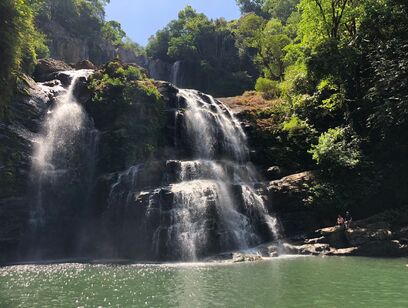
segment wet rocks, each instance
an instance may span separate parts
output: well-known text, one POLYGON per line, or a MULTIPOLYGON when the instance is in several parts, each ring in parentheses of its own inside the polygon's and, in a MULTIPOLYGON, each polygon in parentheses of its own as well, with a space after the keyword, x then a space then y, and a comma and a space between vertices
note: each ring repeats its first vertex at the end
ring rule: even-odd
POLYGON ((408 230, 407 227, 398 228, 397 231, 393 231, 389 222, 382 220, 377 220, 381 217, 375 216, 367 219, 353 222, 352 226, 346 229, 342 226, 329 227, 317 230, 312 235, 320 237, 308 237, 302 241, 293 242, 284 248, 290 253, 303 254, 309 254, 313 255, 317 254, 343 256, 349 255, 356 256, 385 257, 399 257, 408 256, 408 246, 406 240, 404 231, 408 230))
POLYGON ((284 243, 283 246, 284 251, 288 254, 310 255, 318 255, 328 253, 330 250, 330 245, 328 244, 313 244, 293 245, 288 243, 284 243))
POLYGON ((268 194, 271 201, 270 204, 273 205, 273 210, 277 212, 283 225, 283 227, 287 236, 291 236, 296 234, 312 232, 321 225, 320 219, 315 212, 306 205, 306 200, 309 193, 309 189, 315 182, 317 174, 312 171, 306 171, 300 173, 294 174, 269 182, 268 187, 268 194))
POLYGON ((39 60, 34 72, 34 76, 36 80, 41 81, 45 81, 50 80, 50 75, 57 72, 62 71, 70 70, 73 68, 61 60, 57 60, 50 58, 46 59, 41 59, 39 60))
POLYGON ((272 181, 281 179, 282 178, 284 173, 282 169, 278 166, 271 166, 273 167, 269 167, 266 172, 266 176, 268 180, 272 180, 272 181))
POLYGON ((263 258, 259 255, 255 254, 237 253, 234 253, 232 258, 232 262, 234 263, 249 262, 261 261, 262 259, 263 258))
POLYGON ((78 62, 74 65, 75 70, 76 69, 89 69, 94 70, 98 68, 90 61, 88 60, 83 60, 78 62))
POLYGON ((347 239, 350 244, 354 246, 358 246, 363 245, 369 242, 380 241, 387 241, 392 239, 392 232, 389 230, 391 229, 370 227, 371 228, 350 228, 345 231, 347 239))

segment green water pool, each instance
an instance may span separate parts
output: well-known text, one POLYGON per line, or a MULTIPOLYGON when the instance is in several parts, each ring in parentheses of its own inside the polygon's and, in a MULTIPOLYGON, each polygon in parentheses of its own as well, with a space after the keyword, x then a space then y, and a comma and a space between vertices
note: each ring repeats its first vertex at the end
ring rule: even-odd
POLYGON ((230 264, 216 263, 141 265, 102 265, 80 264, 24 265, 0 267, 0 307, 368 307, 408 307, 408 259, 388 259, 320 257, 284 257, 253 263, 230 264))

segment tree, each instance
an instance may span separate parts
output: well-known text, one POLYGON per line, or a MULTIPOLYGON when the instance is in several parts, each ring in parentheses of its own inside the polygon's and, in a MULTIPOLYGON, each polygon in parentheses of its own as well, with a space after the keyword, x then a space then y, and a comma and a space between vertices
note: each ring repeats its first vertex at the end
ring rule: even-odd
POLYGON ((307 40, 309 44, 314 41, 314 46, 325 40, 334 40, 339 42, 345 40, 346 45, 356 38, 357 28, 359 24, 359 20, 363 14, 364 1, 358 0, 301 0, 299 6, 302 12, 302 17, 300 29, 303 36, 303 41, 307 40))
POLYGON ((119 22, 115 21, 107 21, 102 27, 102 34, 105 39, 111 42, 116 47, 123 44, 123 40, 126 35, 125 31, 122 30, 121 25, 119 22))
POLYGON ((284 23, 288 20, 289 16, 295 11, 296 11, 296 7, 299 3, 299 0, 266 0, 263 7, 263 11, 267 12, 272 18, 274 18, 278 19, 284 23))
POLYGON ((236 2, 239 7, 242 14, 250 13, 254 13, 259 16, 265 16, 265 12, 263 11, 263 7, 265 3, 265 0, 236 0, 236 2))
POLYGON ((240 53, 240 46, 244 49, 243 45, 236 44, 236 22, 229 23, 224 19, 209 20, 204 14, 196 12, 191 6, 188 6, 180 12, 177 19, 172 21, 164 28, 158 31, 155 36, 151 37, 146 50, 148 57, 161 60, 171 64, 177 61, 182 61, 181 70, 186 74, 185 79, 189 87, 196 87, 203 91, 208 91, 215 95, 236 95, 253 86, 254 79, 252 75, 257 70, 244 52, 240 53))
POLYGON ((318 144, 312 146, 309 152, 318 165, 320 165, 327 169, 346 168, 355 168, 359 163, 361 158, 361 154, 359 146, 360 142, 357 137, 351 134, 346 128, 337 127, 336 128, 330 129, 319 137, 318 144))
POLYGON ((260 34, 259 38, 256 42, 258 51, 255 61, 261 66, 265 77, 281 81, 284 76, 285 65, 284 58, 286 54, 285 49, 291 42, 291 40, 285 32, 282 24, 279 20, 273 19, 268 22, 263 30, 260 34))
POLYGON ((24 71, 28 73, 32 71, 38 55, 43 56, 47 54, 48 50, 44 43, 44 36, 36 30, 34 24, 35 8, 38 4, 37 0, 28 2, 23 0, 5 0, 0 2, 0 58, 2 62, 0 69, 0 117, 4 114, 8 100, 9 101, 14 90, 16 76, 19 72, 24 71))
POLYGON ((257 41, 258 40, 265 25, 266 21, 261 17, 253 13, 245 15, 235 22, 232 27, 234 35, 236 40, 236 44, 240 50, 242 54, 246 53, 250 57, 254 57, 257 51, 259 45, 257 41))

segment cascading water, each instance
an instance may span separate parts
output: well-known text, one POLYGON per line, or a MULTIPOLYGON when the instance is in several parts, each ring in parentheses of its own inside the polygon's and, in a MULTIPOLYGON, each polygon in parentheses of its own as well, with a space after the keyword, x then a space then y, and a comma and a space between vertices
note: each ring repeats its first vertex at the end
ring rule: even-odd
MULTIPOLYGON (((70 81, 68 87, 64 88, 59 81, 50 81, 39 85, 43 90, 49 106, 41 129, 35 142, 31 168, 32 208, 28 231, 22 243, 22 259, 87 258, 149 260, 195 260, 230 251, 244 250, 273 239, 280 239, 276 219, 269 214, 265 204, 265 190, 250 163, 246 136, 237 119, 223 104, 209 96, 193 90, 179 90, 170 85, 167 94, 166 125, 164 129, 163 152, 156 157, 140 161, 125 171, 108 174, 94 174, 95 161, 102 161, 96 152, 99 133, 94 129, 93 120, 89 118, 74 96, 83 87, 84 81, 91 72, 87 70, 59 72, 62 82, 70 81)), ((102 153, 109 131, 101 131, 100 145, 102 153)))
POLYGON ((119 174, 117 179, 111 187, 109 196, 110 206, 121 211, 126 208, 124 215, 126 236, 131 232, 137 232, 137 239, 133 240, 134 246, 139 241, 149 242, 155 259, 194 260, 210 255, 228 251, 247 249, 268 240, 280 238, 276 219, 269 214, 265 206, 263 197, 259 194, 257 185, 259 178, 249 162, 249 153, 246 136, 238 121, 226 107, 212 97, 193 90, 179 90, 178 97, 181 107, 175 113, 181 120, 176 123, 182 123, 175 129, 183 132, 174 143, 178 147, 187 147, 191 148, 174 155, 185 156, 183 160, 167 160, 162 175, 162 187, 142 192, 140 181, 151 175, 149 168, 139 165, 119 174), (143 204, 146 208, 144 220, 131 220, 130 216, 137 217, 143 204), (137 231, 132 231, 131 224, 141 224, 137 231))
POLYGON ((180 90, 179 96, 185 99, 187 103, 185 114, 187 133, 194 147, 194 157, 198 160, 181 162, 180 183, 172 186, 171 191, 175 194, 176 205, 172 211, 172 224, 169 234, 169 242, 177 242, 181 244, 182 258, 187 259, 196 259, 198 249, 202 255, 209 244, 209 238, 206 234, 205 223, 212 216, 207 214, 212 206, 218 219, 217 234, 220 250, 239 249, 244 249, 256 244, 260 241, 251 219, 255 214, 266 223, 274 237, 278 236, 276 221, 267 212, 262 199, 251 186, 256 178, 255 174, 248 164, 248 151, 246 136, 237 120, 227 108, 210 96, 200 95, 197 91, 189 90, 180 90), (240 209, 236 200, 243 200, 244 210, 240 209), (238 193, 242 194, 237 198, 238 193))
POLYGON ((177 86, 182 86, 181 83, 182 82, 180 76, 181 61, 177 61, 172 65, 170 73, 170 79, 171 83, 172 83, 177 86))
MULTIPOLYGON (((77 227, 76 220, 84 205, 88 203, 88 198, 90 194, 97 138, 97 133, 93 126, 93 122, 87 116, 82 107, 75 99, 74 92, 78 80, 82 77, 86 78, 93 72, 89 70, 60 72, 71 79, 68 89, 59 86, 57 91, 52 87, 42 85, 43 90, 51 97, 54 102, 47 113, 41 132, 34 144, 34 152, 32 158, 32 165, 31 178, 33 190, 33 203, 30 224, 32 228, 32 235, 37 238, 33 241, 39 249, 53 238, 57 241, 58 234, 70 234, 75 233, 77 227)), ((64 243, 64 246, 69 247, 69 243, 64 243)))

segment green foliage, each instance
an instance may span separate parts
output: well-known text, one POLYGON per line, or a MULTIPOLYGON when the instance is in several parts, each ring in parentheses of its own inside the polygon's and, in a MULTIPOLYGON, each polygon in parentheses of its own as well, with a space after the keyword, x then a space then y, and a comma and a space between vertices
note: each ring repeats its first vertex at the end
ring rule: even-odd
POLYGON ((188 84, 184 86, 198 89, 216 95, 235 95, 240 94, 246 89, 253 87, 254 79, 249 72, 255 71, 254 66, 245 53, 241 53, 234 37, 232 28, 234 24, 229 24, 225 19, 209 20, 204 14, 196 12, 192 7, 188 6, 179 13, 178 19, 172 21, 163 29, 159 31, 150 39, 146 49, 147 57, 154 59, 159 59, 170 64, 178 61, 182 62, 183 72, 187 71, 188 76, 184 78, 188 84))
POLYGON ((286 55, 285 47, 292 42, 286 33, 282 24, 279 20, 271 19, 266 25, 259 38, 257 49, 258 49, 258 53, 255 59, 256 63, 262 66, 265 77, 282 80, 284 75, 285 65, 284 59, 286 55))
POLYGON ((245 14, 231 25, 239 51, 257 65, 259 78, 256 84, 256 90, 267 93, 269 88, 280 90, 285 111, 277 116, 275 112, 264 110, 256 115, 259 125, 273 121, 268 146, 277 148, 287 156, 298 161, 288 164, 291 170, 308 168, 307 153, 311 154, 317 169, 323 171, 324 177, 320 178, 317 186, 310 188, 311 200, 324 215, 331 215, 341 208, 380 210, 386 207, 385 203, 395 207, 406 206, 408 202, 406 191, 408 185, 407 174, 408 138, 408 63, 406 59, 408 40, 408 2, 399 0, 369 0, 365 1, 337 0, 268 0, 264 1, 238 1, 245 14))
POLYGON ((237 41, 237 45, 240 47, 241 53, 245 53, 253 57, 254 64, 257 64, 265 77, 271 79, 280 80, 283 78, 286 65, 284 60, 286 55, 285 47, 289 45, 292 42, 281 21, 273 19, 267 22, 260 17, 254 14, 249 14, 240 19, 236 24, 234 31, 237 41))
POLYGON ((104 6, 110 1, 104 0, 61 0, 57 1, 51 0, 43 0, 39 10, 38 23, 41 25, 46 22, 54 22, 58 23, 74 37, 81 38, 95 38, 99 37, 104 21, 105 12, 104 11, 104 6))
POLYGON ((261 92, 263 97, 266 99, 271 99, 276 98, 279 96, 280 92, 278 84, 278 82, 276 81, 261 77, 257 79, 255 87, 256 91, 261 92))
POLYGON ((126 50, 130 50, 131 51, 137 56, 146 56, 146 52, 144 48, 140 45, 132 40, 128 37, 125 37, 123 40, 121 47, 126 50))
POLYGON ((90 89, 93 96, 91 100, 87 105, 87 109, 94 119, 96 127, 102 131, 106 131, 101 141, 101 153, 102 161, 98 163, 104 171, 109 171, 123 169, 138 162, 144 161, 159 153, 159 145, 164 125, 164 105, 162 97, 154 84, 143 72, 139 67, 131 65, 125 65, 117 61, 112 61, 105 65, 103 69, 92 76, 90 85, 90 89))
POLYGON ((5 0, 0 2, 0 57, 2 64, 0 67, 0 91, 1 95, 0 108, 0 119, 6 112, 7 106, 13 94, 16 84, 16 79, 19 72, 23 71, 27 73, 31 73, 38 56, 45 56, 48 50, 44 44, 44 36, 36 30, 34 24, 36 1, 29 2, 21 0, 5 0))
POLYGON ((345 98, 345 94, 343 90, 329 79, 324 79, 320 81, 318 87, 317 85, 317 89, 322 96, 327 96, 327 98, 321 99, 321 103, 320 107, 327 110, 331 112, 342 108, 345 102, 344 103, 345 98))
POLYGON ((354 168, 359 164, 361 159, 360 142, 356 137, 347 132, 346 128, 335 127, 337 128, 330 129, 326 132, 320 135, 318 142, 318 144, 312 146, 309 152, 313 155, 312 156, 316 163, 324 168, 332 169, 341 168, 354 168))
POLYGON ((145 54, 143 48, 130 40, 127 36, 118 21, 105 21, 105 5, 110 2, 107 0, 61 0, 57 1, 51 0, 35 0, 38 1, 37 9, 39 13, 36 19, 36 23, 40 29, 44 31, 47 36, 48 42, 51 47, 61 39, 61 32, 65 34, 68 38, 79 39, 88 47, 90 60, 99 64, 108 61, 107 56, 103 49, 106 46, 112 45, 116 49, 116 53, 121 48, 134 53, 137 56, 145 54), (55 32, 54 27, 60 29, 55 32))
POLYGON ((266 0, 236 0, 236 2, 240 9, 242 14, 249 13, 254 13, 260 16, 265 15, 263 8, 265 4, 266 0))
POLYGON ((309 125, 303 120, 299 119, 297 116, 293 115, 288 121, 283 122, 283 125, 282 130, 286 132, 287 132, 290 137, 303 132, 309 129, 309 125))
POLYGON ((263 11, 267 12, 272 18, 278 19, 284 23, 286 23, 291 15, 296 10, 296 6, 299 4, 299 0, 266 0, 263 6, 263 11))
POLYGON ((311 46, 315 46, 327 40, 349 40, 355 37, 358 25, 357 13, 360 7, 358 1, 344 0, 301 0, 299 5, 302 12, 302 17, 300 25, 300 33, 303 43, 311 46))
POLYGON ((255 14, 248 14, 243 16, 231 25, 232 31, 235 37, 236 43, 239 49, 241 54, 247 54, 251 57, 255 54, 260 34, 265 25, 265 20, 261 17, 255 14))
POLYGON ((119 22, 115 21, 109 21, 104 24, 103 25, 101 30, 104 38, 109 41, 112 42, 115 47, 122 45, 122 42, 126 34, 121 28, 121 26, 119 22))

